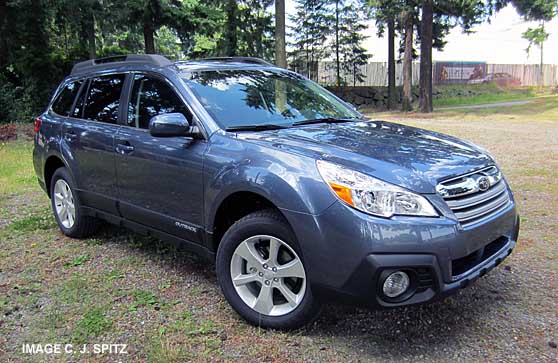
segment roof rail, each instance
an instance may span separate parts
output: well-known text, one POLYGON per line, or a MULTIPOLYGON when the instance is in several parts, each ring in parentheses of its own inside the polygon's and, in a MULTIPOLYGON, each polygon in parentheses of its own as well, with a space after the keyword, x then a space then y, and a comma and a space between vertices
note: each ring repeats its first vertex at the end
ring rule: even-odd
POLYGON ((71 74, 74 74, 89 70, 106 67, 108 64, 115 65, 126 63, 134 63, 149 64, 160 67, 167 66, 173 64, 170 60, 163 56, 152 54, 131 54, 127 55, 120 55, 88 60, 77 63, 72 68, 71 74))
POLYGON ((199 59, 196 61, 205 61, 228 62, 235 62, 244 63, 257 64, 269 66, 276 66, 260 58, 252 57, 232 56, 228 56, 230 57, 212 57, 199 59))

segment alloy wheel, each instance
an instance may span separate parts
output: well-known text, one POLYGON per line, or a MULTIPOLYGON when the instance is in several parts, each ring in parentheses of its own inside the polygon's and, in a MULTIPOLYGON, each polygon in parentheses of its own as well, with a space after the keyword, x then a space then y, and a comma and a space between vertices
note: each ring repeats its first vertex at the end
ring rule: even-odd
POLYGON ((265 235, 258 235, 249 238, 240 243, 234 252, 231 260, 230 271, 233 285, 236 291, 245 304, 259 313, 271 316, 279 316, 287 314, 296 309, 303 300, 306 289, 306 276, 302 261, 295 251, 286 243, 278 238, 265 235))
POLYGON ((64 227, 68 229, 72 228, 75 222, 75 209, 74 198, 71 190, 67 182, 62 179, 58 179, 55 184, 54 189, 54 200, 55 210, 59 220, 64 227))

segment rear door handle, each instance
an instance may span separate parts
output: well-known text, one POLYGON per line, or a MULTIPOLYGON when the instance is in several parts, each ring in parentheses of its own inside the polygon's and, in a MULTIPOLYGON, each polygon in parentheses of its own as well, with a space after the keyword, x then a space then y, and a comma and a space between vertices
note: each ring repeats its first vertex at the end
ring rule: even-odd
POLYGON ((77 140, 78 136, 75 132, 71 131, 67 131, 64 136, 65 140, 69 142, 73 142, 73 141, 77 140))
POLYGON ((116 152, 123 155, 132 153, 134 150, 134 146, 130 145, 131 144, 127 141, 118 141, 116 148, 116 152))

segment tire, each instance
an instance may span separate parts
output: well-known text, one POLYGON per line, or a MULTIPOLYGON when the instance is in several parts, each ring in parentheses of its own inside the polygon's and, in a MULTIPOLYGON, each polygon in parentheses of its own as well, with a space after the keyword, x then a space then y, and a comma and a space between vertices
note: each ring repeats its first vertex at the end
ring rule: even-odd
POLYGON ((74 238, 85 238, 95 233, 100 225, 100 221, 97 218, 83 215, 79 198, 76 192, 75 184, 69 172, 64 166, 55 171, 52 177, 50 185, 51 206, 58 225, 60 229, 66 236, 74 238), (66 215, 61 211, 59 211, 62 205, 70 212, 66 215), (71 219, 67 215, 74 215, 71 219), (73 203, 73 208, 70 207, 73 203), (70 211, 73 209, 73 214, 70 211))
POLYGON ((283 330, 296 329, 313 321, 319 314, 320 304, 311 291, 300 249, 292 230, 282 215, 277 210, 269 209, 252 213, 235 222, 224 235, 218 248, 216 260, 216 269, 218 281, 225 297, 236 312, 251 324, 259 327, 283 330), (236 281, 251 281, 236 283, 243 285, 237 286, 233 282, 233 275, 236 281), (270 253, 272 244, 277 247, 272 249, 278 253, 270 253), (259 258, 253 259, 254 252, 259 253, 259 258), (269 258, 273 254, 278 258, 269 258), (246 254, 251 257, 245 259, 246 254))

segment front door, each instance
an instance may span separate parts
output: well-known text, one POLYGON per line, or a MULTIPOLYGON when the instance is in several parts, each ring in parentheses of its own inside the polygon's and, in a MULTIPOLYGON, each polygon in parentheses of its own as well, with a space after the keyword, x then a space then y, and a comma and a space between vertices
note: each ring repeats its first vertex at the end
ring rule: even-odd
POLYGON ((126 123, 118 132, 115 143, 117 179, 121 213, 127 219, 200 244, 202 240, 203 192, 203 178, 202 173, 203 157, 207 144, 204 140, 196 140, 184 137, 158 138, 151 136, 148 129, 150 119, 156 115, 177 112, 183 113, 190 122, 192 116, 169 82, 163 78, 142 74, 134 74, 127 110, 126 123))

